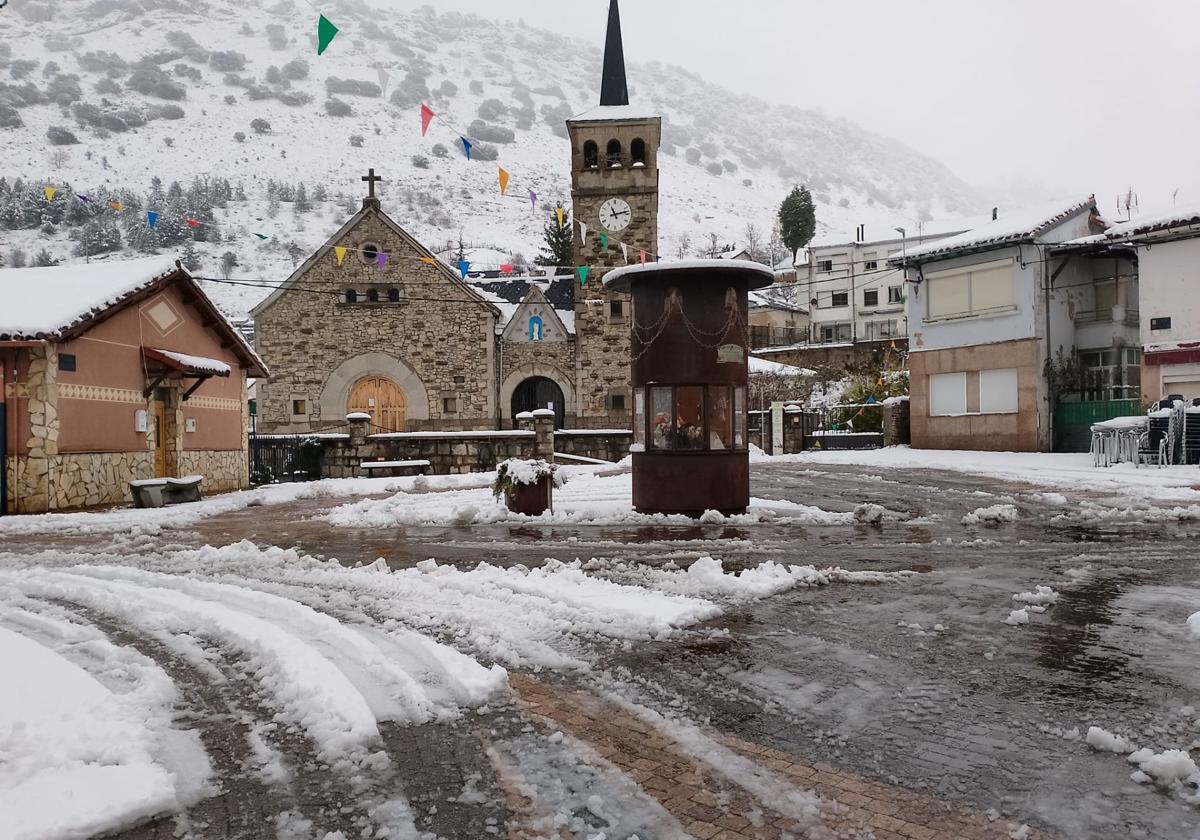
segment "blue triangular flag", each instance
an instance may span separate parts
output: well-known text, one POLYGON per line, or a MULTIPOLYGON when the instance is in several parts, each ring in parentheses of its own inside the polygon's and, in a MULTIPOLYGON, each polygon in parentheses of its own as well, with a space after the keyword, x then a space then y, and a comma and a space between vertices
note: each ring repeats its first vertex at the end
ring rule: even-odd
POLYGON ((872 395, 867 398, 866 403, 869 404, 874 404, 877 402, 876 398, 872 395))
POLYGON ((471 158, 471 152, 472 146, 471 142, 464 137, 460 137, 467 159, 470 160, 471 158))
POLYGON ((463 260, 458 263, 458 267, 462 278, 466 280, 470 266, 470 261, 463 260))
POLYGON ((149 228, 154 229, 156 228, 158 217, 158 213, 154 211, 147 211, 147 219, 149 228))
POLYGON ((87 195, 81 194, 77 194, 77 198, 84 204, 90 203, 91 199, 87 195))

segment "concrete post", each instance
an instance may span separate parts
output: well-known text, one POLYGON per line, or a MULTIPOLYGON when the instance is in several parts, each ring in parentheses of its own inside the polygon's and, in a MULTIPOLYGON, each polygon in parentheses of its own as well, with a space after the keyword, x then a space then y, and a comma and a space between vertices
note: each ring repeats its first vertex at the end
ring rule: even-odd
POLYGON ((369 414, 357 412, 346 415, 346 419, 350 427, 350 445, 353 447, 360 447, 366 445, 366 440, 370 432, 371 419, 369 414))
POLYGON ((534 431, 534 416, 532 412, 525 411, 517 414, 515 418, 517 429, 525 431, 534 431))
POLYGON ((538 409, 532 413, 535 436, 533 450, 533 458, 543 460, 549 463, 554 463, 554 425, 556 417, 555 411, 548 409, 538 409))

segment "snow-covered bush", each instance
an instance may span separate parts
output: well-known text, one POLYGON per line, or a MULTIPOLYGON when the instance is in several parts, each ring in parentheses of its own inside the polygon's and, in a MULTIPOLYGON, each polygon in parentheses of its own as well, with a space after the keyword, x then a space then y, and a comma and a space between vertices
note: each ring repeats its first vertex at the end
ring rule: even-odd
POLYGON ((283 50, 287 48, 288 41, 284 27, 279 24, 268 24, 265 29, 271 49, 276 50, 283 50))
POLYGON ((515 132, 507 128, 489 125, 480 120, 475 120, 469 125, 468 133, 473 138, 494 143, 507 144, 515 141, 515 132))
POLYGON ((9 69, 10 76, 15 80, 20 80, 28 77, 37 69, 39 62, 29 59, 18 59, 11 62, 9 69))
POLYGON ((236 142, 240 143, 244 142, 246 138, 246 134, 242 131, 234 132, 234 138, 236 142))
POLYGON ((561 487, 565 482, 565 478, 559 471, 558 465, 539 459, 534 460, 510 459, 500 463, 497 467, 497 473, 492 485, 493 496, 498 500, 516 486, 528 486, 538 484, 547 477, 552 478, 554 488, 561 487))
POLYGON ((291 80, 300 80, 308 77, 309 73, 309 64, 302 59, 296 59, 284 65, 281 69, 284 78, 291 80))
POLYGON ((199 62, 205 62, 209 56, 208 51, 198 44, 192 36, 185 31, 170 31, 166 37, 167 42, 181 52, 189 59, 199 62))
POLYGON ((326 100, 324 107, 328 115, 335 117, 344 117, 353 115, 353 109, 349 104, 341 100, 334 98, 326 100))
POLYGON ((420 169, 428 169, 430 163, 428 158, 421 155, 415 155, 411 157, 411 162, 414 167, 420 169))
POLYGON ((170 78, 167 74, 157 67, 149 66, 139 66, 130 76, 126 83, 128 88, 143 94, 169 100, 182 100, 186 94, 186 90, 170 78))
POLYGON ((723 174, 724 170, 721 164, 715 162, 707 165, 706 169, 712 176, 720 176, 723 174))
POLYGON ((449 80, 444 80, 437 91, 443 96, 448 98, 456 96, 458 92, 458 86, 449 80))
POLYGON ((251 129, 257 134, 266 134, 271 132, 271 124, 267 121, 261 118, 256 118, 250 122, 251 129))
POLYGON ((121 90, 120 86, 112 79, 108 77, 102 77, 94 86, 94 90, 103 95, 116 95, 120 94, 121 90))
POLYGON ((69 130, 61 126, 51 126, 46 133, 47 138, 51 144, 57 146, 78 144, 78 138, 69 130))
POLYGON ((504 103, 497 99, 486 99, 477 107, 477 115, 479 119, 484 121, 495 120, 508 113, 509 109, 504 103))
POLYGON ((361 135, 355 134, 357 135, 351 135, 349 140, 351 147, 358 148, 363 147, 364 143, 364 137, 361 135))
POLYGON ((0 128, 21 128, 24 124, 18 111, 11 106, 0 104, 0 128))
POLYGON ((201 81, 203 77, 201 71, 194 67, 180 63, 175 65, 172 69, 173 74, 179 77, 188 79, 195 82, 201 81))
POLYGON ((475 143, 472 147, 472 158, 476 160, 485 161, 494 161, 498 159, 499 155, 497 147, 483 143, 475 143))
POLYGON ((440 158, 444 158, 448 157, 449 151, 447 147, 444 144, 438 143, 432 147, 432 153, 434 157, 440 158))
POLYGON ((482 94, 484 91, 484 87, 481 81, 477 80, 472 80, 469 85, 469 89, 472 94, 482 94))
POLYGON ((223 72, 238 72, 244 69, 247 61, 246 56, 238 52, 230 50, 231 51, 216 51, 210 54, 209 59, 209 64, 216 70, 223 72))
POLYGON ((378 98, 382 96, 382 90, 378 84, 370 81, 350 79, 342 79, 335 76, 331 76, 326 79, 325 84, 327 94, 331 96, 339 94, 378 98))

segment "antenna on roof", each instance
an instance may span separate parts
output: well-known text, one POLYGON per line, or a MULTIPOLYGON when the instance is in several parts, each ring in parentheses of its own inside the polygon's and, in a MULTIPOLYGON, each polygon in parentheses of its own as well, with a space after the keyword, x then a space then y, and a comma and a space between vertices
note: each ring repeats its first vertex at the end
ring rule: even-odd
POLYGON ((1119 197, 1117 207, 1119 213, 1123 211, 1125 215, 1125 221, 1131 219, 1133 210, 1139 209, 1138 198, 1131 186, 1124 197, 1119 197))
POLYGON ((1174 208, 1177 202, 1177 197, 1180 191, 1180 188, 1176 187, 1172 193, 1172 202, 1174 208))
POLYGON ((998 219, 998 207, 993 207, 992 210, 992 220, 994 221, 998 219))

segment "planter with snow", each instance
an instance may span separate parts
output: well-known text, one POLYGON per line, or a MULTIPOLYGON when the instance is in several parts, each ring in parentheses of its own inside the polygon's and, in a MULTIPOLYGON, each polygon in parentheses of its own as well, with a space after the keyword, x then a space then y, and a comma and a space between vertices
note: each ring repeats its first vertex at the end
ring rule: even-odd
POLYGON ((557 466, 542 460, 531 460, 511 459, 498 464, 497 475, 492 487, 496 499, 503 497, 507 507, 511 512, 532 516, 541 515, 552 508, 553 489, 562 485, 563 481, 557 466))

